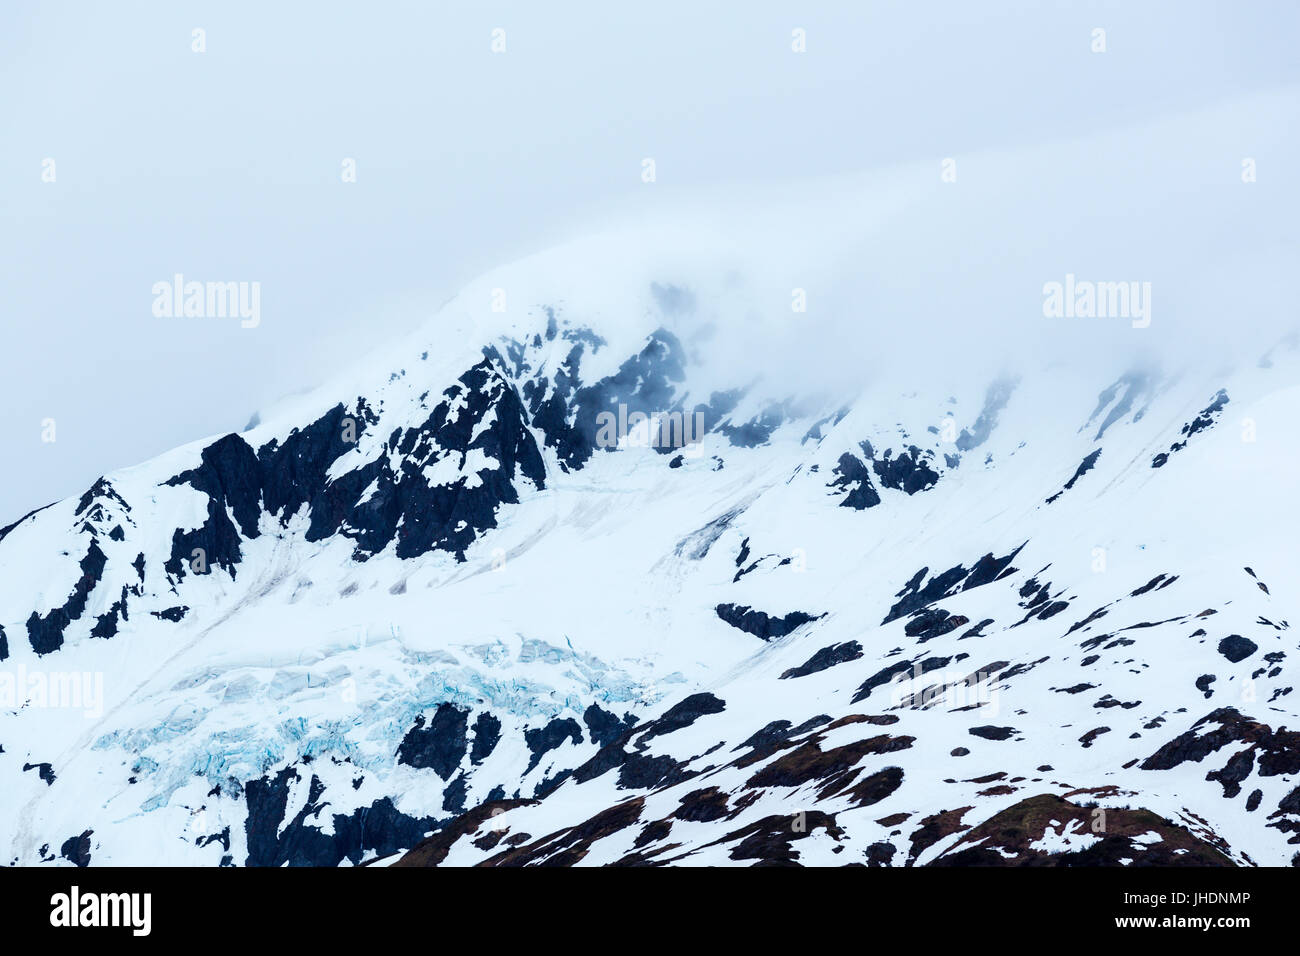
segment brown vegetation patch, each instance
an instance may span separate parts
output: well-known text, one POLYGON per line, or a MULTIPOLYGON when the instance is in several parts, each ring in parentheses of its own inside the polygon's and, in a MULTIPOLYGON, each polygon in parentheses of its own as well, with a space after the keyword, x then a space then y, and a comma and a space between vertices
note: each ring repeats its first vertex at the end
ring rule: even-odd
POLYGON ((756 866, 798 866, 797 853, 791 845, 794 841, 806 838, 819 829, 825 829, 837 842, 844 834, 836 823, 834 815, 814 810, 794 814, 769 816, 731 833, 709 845, 717 845, 739 840, 729 853, 732 860, 757 860, 756 866))
POLYGON ((848 769, 870 754, 884 754, 909 748, 916 739, 908 736, 895 737, 886 734, 860 740, 828 751, 821 751, 817 740, 809 741, 765 766, 752 776, 747 783, 748 787, 799 786, 815 779, 821 779, 848 769))
POLYGON ((920 854, 940 840, 952 834, 970 828, 960 821, 965 813, 971 810, 971 805, 953 810, 938 812, 922 819, 919 827, 910 836, 911 848, 907 863, 908 867, 913 865, 920 854))
POLYGON ((428 867, 437 866, 443 862, 454 844, 463 837, 476 832, 483 823, 491 818, 497 810, 504 811, 516 807, 534 804, 539 801, 522 799, 493 801, 481 805, 455 818, 436 833, 419 843, 392 865, 398 867, 428 867))
POLYGON ((506 851, 482 862, 480 866, 523 866, 536 864, 550 866, 571 866, 581 861, 595 842, 633 825, 640 819, 645 799, 637 797, 601 811, 579 825, 552 833, 530 844, 506 851))
POLYGON ((1184 827, 1144 809, 1107 808, 1103 811, 1075 804, 1052 794, 1041 794, 1024 799, 971 829, 958 843, 928 864, 932 866, 1119 866, 1121 859, 1130 860, 1129 866, 1234 866, 1233 861, 1218 849, 1184 827), (1030 847, 1043 838, 1049 826, 1057 833, 1065 832, 1073 824, 1073 833, 1101 838, 1080 849, 1051 853, 1030 847), (1154 831, 1162 839, 1153 843, 1134 841, 1154 831))

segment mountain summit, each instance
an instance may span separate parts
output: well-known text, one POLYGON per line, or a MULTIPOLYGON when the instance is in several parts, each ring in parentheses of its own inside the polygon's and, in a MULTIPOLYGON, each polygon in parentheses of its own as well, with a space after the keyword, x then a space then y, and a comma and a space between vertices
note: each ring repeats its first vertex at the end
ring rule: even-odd
POLYGON ((345 380, 290 403, 247 431, 211 437, 116 474, 0 529, 0 773, 6 781, 0 840, 11 863, 255 865, 616 863, 1101 864, 1288 864, 1300 832, 1300 764, 1289 619, 1297 552, 1281 527, 1290 511, 1300 359, 1294 337, 1249 364, 1204 373, 1128 364, 1104 372, 1051 360, 1036 366, 865 371, 851 389, 839 370, 785 379, 776 364, 750 360, 763 345, 763 283, 720 267, 711 281, 605 275, 610 299, 542 298, 533 278, 553 275, 546 256, 476 283, 410 341, 371 358, 345 380), (505 313, 492 312, 494 288, 511 298, 505 313))

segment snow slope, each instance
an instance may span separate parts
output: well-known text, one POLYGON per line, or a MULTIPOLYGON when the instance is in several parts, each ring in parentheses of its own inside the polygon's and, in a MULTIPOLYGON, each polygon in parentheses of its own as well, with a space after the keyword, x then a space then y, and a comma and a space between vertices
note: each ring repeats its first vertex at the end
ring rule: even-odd
MULTIPOLYGON (((244 433, 205 437, 0 529, 0 844, 11 864, 653 864, 1292 863, 1300 840, 1300 752, 1290 620, 1300 579, 1291 508, 1300 402, 1300 349, 1293 334, 1201 364, 1124 347, 1086 349, 1093 327, 1061 328, 1050 349, 1024 339, 1045 324, 1035 284, 1005 334, 909 327, 917 284, 945 287, 906 237, 897 261, 883 258, 901 214, 920 238, 934 202, 906 168, 777 204, 725 229, 712 220, 644 223, 561 247, 482 277, 405 341, 380 348, 343 379, 285 403, 244 433), (699 415, 699 442, 653 447, 651 422, 699 415), (605 443, 601 412, 648 417, 605 443), (790 312, 794 288, 834 316, 790 312)), ((994 192, 973 197, 967 227, 1013 200, 994 192)), ((975 157, 963 169, 998 171, 1006 157, 975 157)))

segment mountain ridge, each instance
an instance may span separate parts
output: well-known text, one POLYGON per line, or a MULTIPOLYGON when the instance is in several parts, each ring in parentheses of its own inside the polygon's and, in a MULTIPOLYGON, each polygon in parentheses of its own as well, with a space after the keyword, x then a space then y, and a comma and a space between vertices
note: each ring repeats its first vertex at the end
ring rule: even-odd
POLYGON ((457 302, 427 336, 465 325, 445 355, 408 342, 404 357, 317 392, 251 429, 191 443, 20 519, 0 537, 0 668, 21 665, 52 688, 76 673, 107 677, 100 716, 15 695, 0 710, 0 770, 13 784, 13 817, 0 832, 14 863, 358 864, 392 860, 430 836, 449 863, 991 862, 963 840, 1058 797, 1071 821, 1002 851, 1022 863, 1143 861, 1133 812, 1164 819, 1147 859, 1287 864, 1294 813, 1287 594, 1269 591, 1295 567, 1268 520, 1287 505, 1288 424, 1300 399, 1294 338, 1257 365, 1214 374, 1053 366, 968 374, 899 391, 897 372, 810 399, 740 363, 707 330, 718 292, 662 276, 628 297, 640 321, 596 328, 555 304, 485 323, 457 302), (653 429, 670 415, 701 415, 699 441, 656 447, 653 429), (1197 756, 1155 759, 1196 728, 1219 724, 1223 743, 1197 756), (1091 802, 1116 812, 1122 833, 1093 832, 1091 802), (615 444, 600 436, 602 412, 626 426, 615 444), (142 837, 160 827, 177 838, 164 850, 142 837))

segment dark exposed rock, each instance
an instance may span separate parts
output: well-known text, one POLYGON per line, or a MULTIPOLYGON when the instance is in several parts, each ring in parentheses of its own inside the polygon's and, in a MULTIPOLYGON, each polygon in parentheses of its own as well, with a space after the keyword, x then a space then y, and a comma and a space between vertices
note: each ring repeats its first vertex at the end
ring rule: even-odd
POLYGON ((725 702, 711 693, 704 692, 691 695, 671 707, 657 719, 649 722, 645 730, 638 732, 637 748, 642 748, 654 737, 668 734, 691 725, 701 716, 720 713, 725 710, 725 702))
POLYGON ((910 445, 896 455, 891 447, 878 457, 870 442, 864 441, 858 443, 863 455, 861 459, 849 452, 842 454, 833 472, 837 477, 827 486, 849 492, 841 502, 841 506, 862 510, 878 505, 881 499, 871 480, 873 471, 882 488, 901 491, 910 496, 933 487, 941 476, 930 466, 935 454, 910 445))
POLYGON ((32 770, 36 770, 40 779, 45 782, 48 786, 52 786, 57 778, 50 763, 46 762, 40 762, 38 763, 24 763, 22 770, 25 772, 32 770))
MULTIPOLYGON (((699 410, 705 417, 704 430, 710 430, 735 403, 739 396, 715 393, 709 405, 698 406, 696 410, 683 410, 675 386, 684 380, 685 351, 675 336, 661 327, 648 336, 642 351, 626 360, 615 373, 585 387, 579 384, 580 367, 588 342, 576 342, 549 382, 545 378, 525 383, 522 394, 533 423, 544 435, 545 444, 555 450, 564 470, 579 470, 598 448, 599 414, 623 406, 629 418, 634 414, 651 415, 663 412, 690 414, 699 410)), ((666 452, 674 450, 671 445, 657 449, 666 452)))
POLYGON ((770 405, 761 414, 740 425, 734 425, 729 422, 719 425, 717 431, 727 437, 728 441, 735 447, 751 448, 766 444, 775 430, 784 422, 785 418, 782 407, 770 405))
POLYGON ((889 867, 897 851, 893 844, 884 841, 871 844, 864 852, 868 867, 889 867))
POLYGON ((983 629, 989 625, 994 623, 994 619, 990 618, 986 618, 960 635, 959 640, 964 640, 975 637, 984 637, 983 629))
POLYGON ((202 847, 215 843, 219 843, 225 851, 229 852, 231 839, 230 834, 230 827, 226 826, 218 833, 212 834, 208 834, 198 837, 195 841, 196 847, 202 847))
POLYGON ((395 555, 400 558, 416 557, 434 549, 448 551, 464 561, 464 550, 484 531, 496 527, 498 506, 519 502, 515 479, 520 474, 538 488, 544 487, 544 468, 538 447, 525 422, 525 414, 519 395, 487 357, 451 385, 423 424, 392 436, 388 445, 401 455, 396 472, 391 469, 385 455, 323 487, 312 501, 312 525, 306 536, 315 541, 338 531, 356 540, 355 557, 363 560, 395 542, 395 555), (497 464, 445 484, 431 484, 424 473, 428 466, 449 456, 461 460, 476 450, 497 464), (360 495, 373 485, 373 489, 362 502, 360 495))
POLYGON ((822 714, 809 719, 796 727, 792 727, 789 720, 776 720, 769 723, 736 746, 733 750, 751 749, 751 753, 736 762, 737 766, 744 767, 765 759, 782 748, 785 742, 831 722, 829 715, 822 714))
POLYGON ((598 746, 603 747, 617 739, 624 731, 635 725, 635 717, 629 714, 621 721, 612 713, 604 710, 593 702, 583 714, 583 720, 587 727, 592 739, 598 746))
POLYGON ((124 585, 119 600, 115 601, 105 613, 97 616, 95 625, 90 630, 90 637, 107 639, 116 635, 118 628, 119 619, 124 621, 129 619, 127 601, 128 590, 124 585))
POLYGON ((1098 727, 1087 732, 1078 739, 1085 749, 1090 748, 1098 736, 1105 733, 1110 732, 1111 728, 1107 727, 1098 727))
POLYGON ((1052 690, 1059 693, 1076 694, 1096 687, 1097 685, 1086 683, 1080 683, 1067 688, 1052 688, 1052 690))
POLYGON ((1278 809, 1281 813, 1296 814, 1300 814, 1300 787, 1297 787, 1284 796, 1278 805, 1278 809))
POLYGON ((470 756, 471 763, 475 765, 479 764, 493 752, 500 738, 501 723, 499 719, 485 711, 481 711, 476 717, 473 729, 474 735, 470 756))
POLYGON ((798 853, 792 846, 794 841, 806 838, 818 830, 823 830, 837 841, 844 832, 836 825, 834 815, 816 810, 787 815, 770 815, 729 834, 709 845, 735 843, 728 856, 734 860, 756 860, 755 866, 797 866, 798 853))
POLYGON ((967 729, 969 734, 989 740, 1001 741, 1006 740, 1018 732, 1015 728, 1007 726, 1003 726, 984 725, 967 729))
POLYGON ((466 734, 469 711, 445 702, 440 705, 426 727, 424 714, 418 716, 413 727, 407 732, 397 751, 397 761, 419 769, 431 768, 445 780, 449 779, 469 749, 466 734))
POLYGON ((236 566, 242 559, 241 538, 224 505, 210 498, 206 505, 207 517, 202 525, 189 531, 174 529, 170 556, 163 566, 167 573, 177 580, 185 578, 187 569, 194 573, 209 573, 214 566, 225 570, 233 578, 237 576, 236 566))
POLYGON ((68 625, 79 619, 85 611, 89 594, 101 580, 107 559, 100 549, 96 540, 92 539, 86 554, 79 563, 81 574, 66 602, 42 616, 33 611, 26 623, 30 645, 38 655, 48 654, 60 648, 64 640, 64 632, 68 625))
POLYGON ((1157 588, 1165 579, 1166 575, 1162 573, 1157 575, 1146 584, 1136 589, 1130 593, 1130 597, 1136 597, 1147 593, 1157 588))
POLYGON ((241 540, 257 538, 262 513, 276 517, 284 526, 305 506, 310 516, 305 538, 314 542, 339 533, 356 541, 354 557, 361 561, 393 543, 398 558, 413 558, 434 549, 447 550, 463 560, 465 548, 483 531, 495 527, 498 506, 517 503, 516 475, 521 475, 538 488, 544 487, 544 466, 519 395, 496 366, 491 349, 484 359, 461 375, 421 425, 394 431, 380 456, 328 479, 337 461, 354 450, 365 429, 378 423, 378 417, 360 397, 351 412, 341 403, 282 441, 270 440, 255 452, 239 435, 226 435, 203 450, 199 467, 173 477, 167 484, 186 484, 207 495, 207 520, 195 530, 176 529, 166 570, 176 579, 185 577, 196 549, 201 549, 204 564, 221 568, 233 576, 242 557, 241 540), (465 457, 477 451, 495 464, 445 484, 429 484, 427 467, 449 456, 465 457))
POLYGON ((1219 641, 1218 652, 1233 663, 1237 663, 1253 654, 1259 648, 1254 642, 1239 635, 1230 635, 1219 641))
POLYGON ((933 487, 940 477, 930 466, 928 459, 933 453, 923 452, 914 446, 910 446, 896 457, 891 457, 893 449, 886 449, 882 458, 873 460, 872 467, 879 480, 882 487, 895 490, 901 490, 909 496, 933 487))
POLYGON ((1165 744, 1139 765, 1145 770, 1168 770, 1188 761, 1197 762, 1224 747, 1240 741, 1250 744, 1250 750, 1255 751, 1261 776, 1300 773, 1300 732, 1281 729, 1275 731, 1269 726, 1242 715, 1234 708, 1229 707, 1216 710, 1197 721, 1190 730, 1165 744), (1213 724, 1219 724, 1213 730, 1201 729, 1213 724))
POLYGON ((1106 808, 1104 830, 1095 833, 1094 809, 1074 804, 1053 794, 1040 794, 1020 801, 973 828, 928 865, 940 867, 963 866, 1120 866, 1122 858, 1131 866, 1234 866, 1220 848, 1145 809, 1106 808), (1050 831, 1058 835, 1067 831, 1098 837, 1080 849, 1052 852, 1034 848, 1050 831), (1157 833, 1159 840, 1151 843, 1149 833, 1157 833))
POLYGON ((856 807, 870 806, 885 800, 901 787, 904 777, 904 771, 898 767, 887 767, 870 775, 846 791, 856 807))
POLYGON ((1072 489, 1076 482, 1093 468, 1101 453, 1102 449, 1098 448, 1085 457, 1077 468, 1073 475, 1065 484, 1062 490, 1046 499, 1047 503, 1051 504, 1060 497, 1064 492, 1072 489))
POLYGON ((1109 613, 1106 607, 1102 607, 1093 611, 1086 617, 1078 621, 1069 628, 1067 635, 1089 625, 1109 613))
POLYGON ((454 813, 464 812, 468 786, 467 776, 463 771, 445 787, 443 796, 442 809, 447 812, 454 813))
POLYGON ((257 457, 252 448, 238 435, 230 433, 202 450, 200 467, 181 473, 164 483, 168 485, 186 484, 208 495, 210 499, 229 508, 234 515, 244 538, 255 539, 259 533, 258 525, 261 508, 261 471, 257 457))
POLYGON ((132 509, 105 477, 101 476, 80 498, 74 514, 79 517, 88 510, 95 502, 103 500, 111 501, 125 512, 130 513, 132 509))
POLYGON ((1168 452, 1157 454, 1153 459, 1151 468, 1161 468, 1169 459, 1170 455, 1182 450, 1187 446, 1188 441, 1192 436, 1213 426, 1229 400, 1226 390, 1220 389, 1216 394, 1210 404, 1200 412, 1198 416, 1181 428, 1181 434, 1185 436, 1183 440, 1173 443, 1170 447, 1168 452))
POLYGON ((1209 428, 1214 424, 1214 417, 1220 413, 1229 401, 1228 395, 1224 389, 1219 389, 1211 403, 1196 418, 1181 429, 1182 434, 1189 437, 1209 428))
POLYGON ((930 569, 921 568, 895 596, 901 599, 893 605, 883 621, 882 625, 909 614, 952 594, 984 585, 1012 573, 1010 563, 1023 548, 1023 544, 1002 558, 996 558, 990 553, 981 558, 969 571, 963 566, 959 565, 932 577, 922 586, 930 569))
POLYGON ((679 781, 689 776, 683 772, 684 763, 666 755, 651 757, 640 752, 653 737, 669 734, 690 725, 701 716, 723 712, 726 703, 710 693, 700 693, 688 697, 667 710, 661 717, 625 731, 572 772, 573 778, 580 783, 593 779, 615 768, 619 769, 619 785, 624 788, 647 789, 679 781), (633 751, 629 752, 628 746, 633 737, 638 738, 633 751))
POLYGON ((630 789, 651 789, 676 783, 688 778, 689 774, 684 773, 685 762, 679 761, 668 755, 647 756, 638 752, 627 754, 619 769, 619 787, 630 789))
POLYGON ((861 658, 863 654, 862 645, 855 640, 839 644, 831 645, 818 651, 803 664, 786 670, 781 674, 779 680, 805 676, 825 670, 833 666, 861 658))
POLYGON ((94 830, 87 830, 77 836, 68 838, 61 846, 60 856, 80 868, 89 866, 91 859, 91 838, 94 830))
POLYGON ((838 477, 827 486, 849 491, 839 506, 859 510, 863 510, 879 505, 881 500, 871 481, 869 469, 864 463, 853 455, 847 452, 842 454, 833 472, 838 477))
POLYGON ((820 735, 770 762, 755 773, 745 784, 749 787, 796 787, 813 780, 824 779, 854 766, 866 755, 878 755, 910 748, 915 738, 908 736, 894 736, 882 734, 824 751, 819 746, 820 735))
POLYGON ((357 865, 367 853, 387 855, 417 844, 437 824, 433 818, 413 818, 396 810, 390 798, 384 797, 367 807, 359 807, 350 814, 332 814, 332 833, 317 824, 329 803, 323 800, 325 786, 314 773, 309 780, 307 800, 291 820, 285 820, 290 785, 301 780, 296 769, 288 767, 272 775, 249 781, 244 789, 248 812, 245 826, 248 851, 245 866, 335 866, 345 859, 357 865))
POLYGON ((647 823, 634 841, 633 845, 637 850, 654 843, 659 842, 665 839, 670 835, 672 828, 672 820, 660 820, 647 823))
POLYGON ((968 623, 969 619, 962 615, 950 615, 948 611, 940 608, 930 608, 919 611, 905 626, 905 633, 909 636, 919 638, 918 644, 948 633, 968 623))
POLYGON ((681 798, 679 807, 673 812, 672 816, 683 821, 698 822, 708 822, 726 817, 728 813, 728 802, 727 795, 715 787, 709 787, 692 791, 681 798))
POLYGON ((909 837, 911 846, 906 865, 911 867, 926 849, 948 836, 970 828, 961 821, 967 811, 971 810, 972 806, 965 806, 956 809, 940 811, 923 818, 918 828, 909 837))
POLYGON ((1240 784, 1254 770, 1255 758, 1253 749, 1247 749, 1232 756, 1220 770, 1207 773, 1206 779, 1220 782, 1223 787, 1225 798, 1232 798, 1237 796, 1241 790, 1240 784))
POLYGON ((570 740, 575 744, 583 743, 584 739, 580 726, 573 718, 554 718, 542 728, 525 730, 525 741, 531 753, 531 757, 524 774, 532 770, 546 753, 560 746, 566 741, 570 740))
POLYGON ((347 425, 352 424, 353 437, 361 438, 370 419, 358 409, 358 414, 350 415, 341 402, 315 421, 300 429, 295 429, 282 442, 272 440, 258 449, 257 454, 265 510, 286 525, 296 512, 323 492, 326 475, 333 463, 355 447, 355 441, 348 441, 347 425))
MULTIPOLYGON (((1119 389, 1124 386, 1125 392, 1119 402, 1115 403, 1101 424, 1094 440, 1100 440, 1108 428, 1132 409, 1136 398, 1149 389, 1151 383, 1148 375, 1140 372, 1130 372, 1123 375, 1115 382, 1099 394, 1098 403, 1086 423, 1090 425, 1101 411, 1112 403, 1119 389)), ((1140 411, 1134 420, 1141 417, 1140 411)))
POLYGON ((484 866, 523 866, 528 865, 569 866, 577 864, 585 857, 595 842, 634 825, 639 821, 644 807, 644 799, 637 797, 618 804, 601 811, 580 824, 546 836, 532 843, 517 847, 492 857, 484 862, 484 866))
POLYGON ((947 657, 932 657, 917 661, 899 661, 882 669, 865 681, 857 690, 851 702, 856 703, 868 697, 874 690, 910 673, 918 676, 947 666, 953 658, 947 657))
POLYGON ((782 617, 772 616, 749 607, 728 603, 716 605, 715 611, 718 617, 732 626, 767 641, 784 636, 806 623, 816 620, 826 615, 813 615, 798 611, 788 613, 782 617))
POLYGON ((994 381, 987 390, 981 412, 970 430, 962 429, 955 443, 959 451, 966 452, 980 446, 986 441, 995 427, 1000 413, 1007 403, 1017 384, 1015 379, 1004 378, 994 381))
POLYGON ((819 441, 824 437, 823 427, 830 423, 832 427, 838 424, 848 414, 849 408, 842 408, 836 413, 818 420, 812 425, 801 439, 801 446, 810 440, 819 441))

